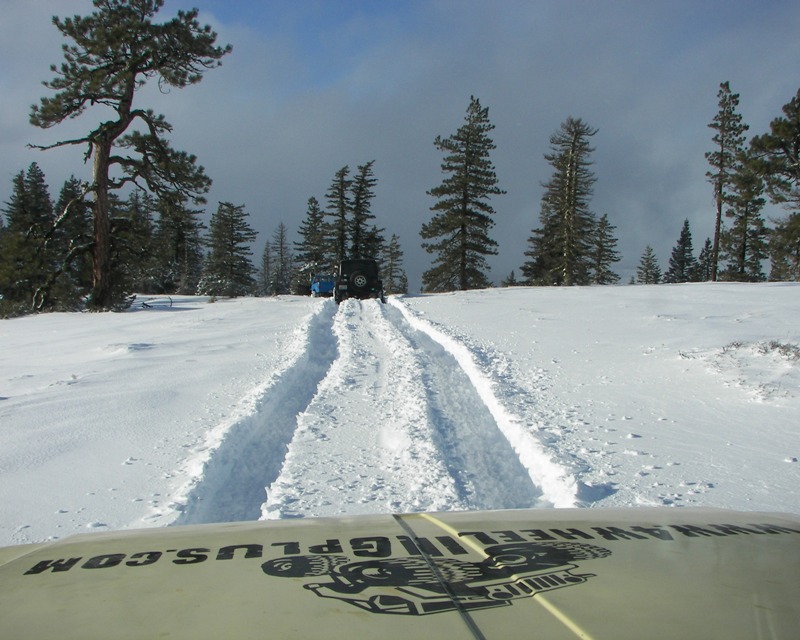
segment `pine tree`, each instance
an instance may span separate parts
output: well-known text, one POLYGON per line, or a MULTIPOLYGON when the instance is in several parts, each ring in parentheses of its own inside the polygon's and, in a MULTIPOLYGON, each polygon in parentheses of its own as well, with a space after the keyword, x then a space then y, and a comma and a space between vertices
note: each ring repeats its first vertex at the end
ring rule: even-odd
POLYGON ((767 279, 763 270, 763 261, 769 258, 769 239, 772 231, 766 227, 763 219, 759 216, 755 220, 750 230, 749 250, 745 262, 745 277, 751 282, 761 282, 767 279))
POLYGON ((733 219, 732 225, 723 232, 721 239, 721 256, 726 263, 721 277, 727 281, 756 282, 766 280, 761 263, 768 258, 767 230, 760 212, 766 201, 762 196, 764 189, 762 178, 753 170, 753 164, 744 159, 739 164, 736 172, 732 177, 731 188, 732 192, 726 212, 726 216, 733 219))
POLYGON ((0 286, 5 307, 15 313, 30 311, 73 310, 80 308, 82 298, 86 292, 86 256, 92 244, 88 235, 90 230, 84 199, 86 187, 73 178, 65 182, 55 208, 50 198, 45 176, 37 164, 32 163, 27 173, 21 172, 14 178, 12 197, 6 208, 9 226, 0 251, 0 286))
POLYGON ((156 274, 158 256, 154 251, 154 228, 153 217, 158 206, 153 198, 145 192, 135 190, 130 193, 127 201, 120 203, 112 215, 113 243, 112 263, 114 281, 125 280, 117 285, 124 290, 131 290, 143 293, 172 293, 173 290, 164 291, 159 285, 160 278, 156 274))
POLYGON ((220 202, 217 210, 211 217, 209 228, 210 235, 209 242, 210 250, 205 269, 197 290, 199 295, 235 297, 245 295, 253 291, 255 284, 253 276, 255 270, 251 262, 252 253, 250 245, 256 238, 257 234, 246 221, 247 215, 243 205, 237 206, 227 202, 220 202))
POLYGON ((393 233, 388 244, 384 249, 381 256, 381 277, 383 284, 385 294, 399 294, 408 293, 408 280, 403 265, 403 252, 400 246, 399 237, 393 233))
POLYGON ((637 269, 637 282, 640 284, 657 284, 661 283, 662 273, 654 253, 652 247, 648 245, 645 250, 641 258, 640 263, 637 269))
POLYGON ((732 179, 738 158, 742 152, 745 139, 744 133, 749 129, 748 125, 742 123, 742 116, 738 113, 739 95, 731 92, 729 82, 722 82, 718 94, 719 110, 713 121, 708 126, 716 131, 712 139, 715 145, 715 150, 704 155, 713 169, 705 174, 714 187, 714 197, 716 208, 715 227, 713 245, 711 281, 716 281, 718 277, 720 243, 722 228, 722 217, 725 206, 729 202, 732 179))
POLYGON ((350 226, 350 213, 352 208, 351 191, 352 181, 349 177, 350 170, 347 165, 337 171, 326 195, 327 204, 325 212, 331 220, 327 222, 325 227, 328 233, 330 246, 329 251, 332 255, 335 265, 347 257, 348 233, 350 226))
POLYGON ((271 295, 270 289, 273 279, 272 252, 271 241, 266 241, 262 254, 260 267, 257 276, 257 294, 267 296, 271 295))
POLYGON ((771 235, 769 248, 770 252, 771 268, 769 279, 773 281, 800 281, 800 213, 793 213, 777 222, 771 235))
POLYGON ((17 257, 25 254, 27 248, 24 244, 24 236, 18 233, 12 232, 6 227, 0 237, 0 318, 19 315, 30 312, 32 303, 30 291, 32 286, 30 275, 25 270, 26 262, 17 257))
POLYGON ((32 107, 30 121, 35 126, 49 128, 80 115, 93 106, 100 108, 101 124, 84 136, 39 147, 45 149, 71 145, 86 146, 86 159, 93 159, 91 190, 94 195, 93 287, 88 305, 95 310, 108 309, 124 302, 124 292, 116 292, 112 278, 112 235, 109 192, 134 182, 161 197, 175 192, 199 202, 211 183, 193 156, 173 150, 165 137, 172 129, 163 117, 150 110, 133 107, 134 97, 143 94, 138 90, 150 79, 156 78, 160 87, 185 87, 200 81, 205 71, 219 65, 219 61, 232 48, 215 46, 216 34, 208 27, 201 27, 197 20, 198 10, 181 11, 171 20, 155 23, 154 18, 163 5, 163 0, 92 0, 96 10, 88 17, 53 18, 54 26, 73 43, 63 46, 65 62, 59 67, 53 66, 56 77, 44 85, 57 93, 32 107), (143 132, 131 127, 140 124, 143 132), (109 120, 109 113, 117 114, 109 120))
POLYGON ((54 302, 48 295, 57 260, 56 243, 51 241, 54 222, 54 212, 44 174, 36 163, 32 163, 27 172, 20 172, 13 178, 12 195, 4 210, 8 223, 7 231, 0 247, 0 294, 3 300, 4 315, 43 310, 53 307, 54 302))
POLYGON ((175 293, 187 295, 195 292, 203 270, 203 249, 205 242, 202 236, 205 225, 199 220, 203 211, 190 208, 187 199, 176 197, 166 197, 159 200, 157 204, 158 218, 156 222, 153 237, 154 262, 153 273, 155 292, 171 294, 175 293))
POLYGON ((14 177, 12 185, 12 195, 4 210, 8 223, 8 231, 20 233, 32 240, 43 240, 51 229, 54 221, 54 215, 53 204, 50 198, 45 176, 38 164, 34 162, 30 166, 27 172, 21 171, 14 177))
POLYGON ((611 270, 611 264, 620 261, 620 255, 616 250, 617 240, 614 234, 616 227, 610 224, 607 214, 604 214, 598 222, 594 240, 593 262, 592 267, 593 275, 592 280, 594 284, 604 285, 615 284, 620 281, 619 275, 611 270))
POLYGON ((697 273, 697 263, 693 253, 693 249, 692 238, 688 219, 686 219, 681 230, 679 238, 670 256, 668 269, 664 276, 664 282, 669 283, 684 283, 693 281, 697 273))
POLYGON ((696 270, 692 277, 692 282, 706 282, 711 281, 712 273, 713 244, 710 238, 707 238, 702 249, 701 250, 696 263, 696 270))
POLYGON ((319 273, 332 273, 334 269, 334 259, 330 251, 331 245, 326 234, 324 215, 316 198, 312 197, 308 201, 306 216, 299 228, 298 234, 301 240, 294 242, 296 270, 296 281, 294 289, 299 292, 307 293, 312 277, 319 273))
POLYGON ((503 287, 511 287, 518 286, 521 284, 516 278, 515 272, 513 269, 505 279, 501 281, 500 286, 503 287))
POLYGON ((751 142, 750 153, 753 168, 765 179, 771 202, 785 206, 788 210, 800 210, 800 89, 794 98, 782 108, 784 116, 774 119, 770 124, 770 133, 754 137, 751 142))
POLYGON ((521 268, 527 283, 541 285, 583 285, 591 283, 592 257, 596 235, 597 222, 589 206, 595 180, 589 157, 594 150, 589 144, 589 138, 598 132, 581 120, 570 117, 550 139, 552 152, 544 156, 554 169, 553 177, 544 186, 545 192, 542 198, 540 216, 540 227, 534 230, 529 240, 529 250, 524 253, 529 259, 521 268))
POLYGON ((9 201, 5 203, 5 207, 3 212, 7 221, 7 225, 6 230, 24 235, 30 227, 30 224, 26 222, 29 215, 27 201, 25 181, 25 171, 23 170, 13 176, 12 183, 12 192, 9 201))
POLYGON ((384 229, 380 229, 374 225, 366 231, 362 245, 361 258, 372 259, 379 261, 385 250, 386 241, 383 235, 384 229))
MULTIPOLYGON (((21 230, 31 237, 42 239, 46 237, 50 231, 55 220, 53 203, 49 194, 49 190, 45 176, 38 164, 34 162, 30 166, 25 177, 25 212, 26 216, 25 223, 26 228, 21 230)), ((10 220, 14 219, 9 212, 10 220)))
POLYGON ((430 222, 423 224, 420 235, 426 241, 422 245, 428 253, 435 254, 433 267, 423 274, 423 283, 426 291, 445 291, 475 289, 489 286, 487 255, 497 255, 497 243, 487 235, 494 224, 492 217, 495 212, 489 202, 490 196, 506 193, 497 187, 498 181, 489 154, 496 147, 489 136, 494 127, 488 119, 488 108, 481 107, 479 100, 472 96, 464 124, 449 138, 436 137, 434 146, 446 155, 440 168, 447 176, 440 185, 427 193, 439 200, 431 209, 435 213, 430 222))
POLYGON ((73 176, 63 184, 55 207, 57 252, 68 266, 70 274, 82 298, 90 291, 92 283, 91 272, 91 245, 93 232, 90 207, 85 200, 87 186, 73 176))
POLYGON ((771 202, 782 206, 790 211, 786 217, 775 222, 775 227, 770 235, 769 250, 771 264, 770 281, 800 280, 800 89, 797 93, 783 108, 783 116, 775 119, 770 123, 770 133, 752 138, 750 150, 753 169, 764 178, 768 195, 771 202))
POLYGON ((290 294, 292 290, 292 285, 294 278, 294 268, 293 259, 288 240, 288 230, 282 221, 274 231, 270 248, 270 279, 268 283, 268 295, 274 296, 290 294))
POLYGON ((351 201, 352 205, 352 215, 349 222, 350 232, 350 257, 354 259, 367 258, 376 258, 376 253, 369 254, 369 240, 368 236, 370 232, 370 221, 376 218, 371 211, 371 202, 374 197, 373 187, 378 183, 373 174, 374 160, 358 167, 358 172, 353 180, 351 201))

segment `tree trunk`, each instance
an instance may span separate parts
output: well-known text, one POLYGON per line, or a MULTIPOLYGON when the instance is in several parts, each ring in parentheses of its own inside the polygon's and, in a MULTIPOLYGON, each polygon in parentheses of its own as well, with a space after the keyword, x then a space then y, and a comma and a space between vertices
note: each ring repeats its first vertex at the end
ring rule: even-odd
MULTIPOLYGON (((711 281, 715 283, 718 279, 718 270, 719 250, 721 227, 723 204, 723 189, 721 181, 723 179, 719 176, 716 188, 715 198, 716 204, 716 211, 713 246, 711 264, 711 281)), ((720 169, 720 174, 722 173, 722 169, 720 169)))
POLYGON ((93 287, 89 301, 89 307, 93 310, 97 311, 110 309, 113 305, 113 298, 111 276, 111 227, 109 213, 109 184, 108 180, 111 145, 109 140, 104 135, 98 142, 93 143, 95 201, 93 206, 94 222, 93 263, 92 267, 93 287))

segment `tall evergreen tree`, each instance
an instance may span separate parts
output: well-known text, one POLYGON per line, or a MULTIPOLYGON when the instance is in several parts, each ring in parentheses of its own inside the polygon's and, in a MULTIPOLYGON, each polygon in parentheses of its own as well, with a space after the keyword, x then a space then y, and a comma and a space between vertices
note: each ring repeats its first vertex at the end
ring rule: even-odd
POLYGON ((657 259, 651 246, 648 245, 645 250, 640 260, 640 264, 637 268, 637 282, 640 284, 658 284, 661 282, 662 274, 661 268, 659 267, 657 259))
POLYGON ((5 213, 10 231, 20 233, 34 241, 44 239, 52 227, 54 220, 54 209, 44 174, 36 162, 29 166, 28 170, 19 172, 13 179, 11 200, 6 204, 5 213))
POLYGON ((72 175, 63 185, 55 207, 56 223, 59 227, 56 231, 59 247, 59 253, 67 257, 72 253, 74 257, 70 258, 72 274, 80 290, 85 294, 90 291, 92 282, 91 277, 91 259, 92 227, 91 210, 85 199, 86 191, 86 185, 72 175))
POLYGON ((581 120, 569 117, 550 138, 551 152, 544 156, 554 169, 553 177, 544 186, 545 192, 542 198, 540 216, 540 227, 534 230, 529 240, 529 249, 524 253, 529 259, 521 268, 527 283, 542 285, 583 285, 591 283, 593 245, 596 238, 596 218, 589 208, 595 178, 591 168, 590 154, 595 150, 589 144, 589 139, 598 132, 581 120))
POLYGON ((25 179, 25 171, 23 170, 13 176, 12 180, 11 195, 3 210, 7 223, 6 229, 10 232, 14 232, 26 234, 31 225, 27 221, 30 216, 28 209, 25 179))
POLYGON ((616 227, 610 224, 606 213, 598 221, 593 244, 592 269, 593 274, 592 279, 593 284, 607 285, 619 282, 619 275, 612 271, 611 265, 620 261, 620 256, 616 248, 618 242, 614 234, 616 227))
POLYGON ((783 116, 775 119, 770 123, 770 132, 753 138, 750 150, 754 168, 765 180, 768 195, 772 203, 781 205, 790 212, 786 217, 777 221, 770 238, 769 247, 771 265, 770 280, 800 280, 800 89, 797 93, 783 108, 783 116))
POLYGON ((362 244, 361 257, 374 260, 379 261, 386 248, 386 242, 383 235, 384 229, 380 229, 374 225, 367 230, 362 244))
POLYGON ((350 232, 350 258, 356 259, 363 258, 374 258, 375 254, 369 255, 368 239, 370 221, 376 219, 371 210, 371 202, 374 197, 374 187, 377 183, 373 173, 374 160, 358 167, 358 171, 352 182, 352 216, 349 222, 350 232))
POLYGON ((51 229, 47 232, 40 250, 42 255, 47 255, 50 264, 48 276, 37 292, 38 308, 49 308, 61 310, 77 310, 83 307, 83 301, 91 289, 92 224, 89 206, 86 201, 87 185, 78 180, 73 176, 63 184, 55 207, 51 229))
POLYGON ((201 210, 189 208, 188 200, 178 197, 166 197, 159 200, 157 204, 158 216, 153 237, 154 261, 154 284, 157 293, 168 293, 191 294, 195 292, 203 270, 203 249, 205 242, 201 233, 206 227, 200 220, 201 210))
POLYGON ((693 251, 693 246, 689 220, 685 219, 678 241, 672 251, 669 261, 669 266, 664 276, 664 282, 671 283, 683 283, 693 281, 697 273, 697 263, 693 251))
POLYGON ((24 235, 5 229, 0 236, 0 318, 19 315, 30 312, 33 303, 32 298, 33 283, 38 275, 37 270, 30 273, 30 263, 20 257, 27 254, 28 247, 24 244, 24 235))
POLYGON ((22 171, 13 178, 12 195, 4 211, 9 224, 0 250, 0 293, 3 299, 4 313, 18 313, 42 310, 53 307, 54 301, 48 296, 57 259, 56 244, 52 237, 53 226, 55 220, 53 206, 44 174, 36 163, 32 163, 27 172, 22 171))
POLYGON ((698 257, 696 268, 696 272, 691 281, 700 282, 706 282, 711 281, 712 273, 713 244, 710 238, 707 237, 698 257))
POLYGON ((54 25, 71 43, 63 46, 64 61, 60 67, 52 66, 57 76, 44 85, 57 93, 33 106, 30 119, 34 126, 49 128, 76 117, 95 106, 101 108, 102 122, 86 135, 37 148, 45 149, 73 145, 86 146, 86 159, 93 159, 91 190, 94 196, 93 287, 89 303, 92 309, 109 309, 120 303, 112 281, 112 232, 109 193, 131 183, 144 186, 159 197, 176 192, 200 202, 211 181, 196 163, 195 157, 172 149, 166 137, 172 126, 151 110, 133 108, 134 97, 142 94, 138 90, 149 80, 155 78, 160 86, 182 88, 200 81, 205 71, 219 65, 219 61, 232 48, 215 46, 216 34, 208 26, 202 27, 197 20, 198 10, 181 11, 172 20, 155 22, 154 18, 163 5, 163 0, 92 0, 96 11, 87 17, 53 18, 54 25), (127 131, 138 122, 146 133, 137 130, 127 131))
POLYGON ((128 199, 120 204, 112 216, 113 242, 113 271, 115 280, 125 278, 125 284, 121 288, 144 293, 174 293, 173 289, 166 291, 160 286, 156 271, 158 254, 154 252, 154 228, 153 217, 157 208, 155 200, 147 193, 135 190, 129 194, 128 199))
POLYGON ((25 177, 25 212, 28 216, 26 222, 28 228, 24 230, 26 234, 32 237, 44 238, 50 231, 55 220, 53 203, 51 199, 45 175, 38 164, 34 162, 30 166, 25 177))
POLYGON ((381 260, 381 276, 385 294, 399 294, 408 292, 408 280, 403 265, 403 252, 400 246, 399 238, 396 234, 392 234, 389 243, 385 247, 382 253, 381 260))
POLYGON ((800 213, 792 213, 777 222, 775 228, 771 234, 769 247, 771 263, 770 280, 775 281, 800 281, 800 213))
POLYGON ((273 267, 271 242, 267 241, 262 252, 261 263, 257 275, 257 284, 256 286, 258 294, 267 296, 271 295, 271 284, 273 281, 273 267))
POLYGON ((723 232, 721 240, 721 255, 725 261, 725 266, 721 274, 723 279, 731 281, 756 282, 766 280, 761 263, 768 258, 768 232, 760 212, 766 201, 762 196, 764 188, 762 179, 753 169, 751 163, 743 159, 732 178, 729 206, 725 212, 727 217, 733 219, 732 225, 723 232))
POLYGON ((422 275, 425 291, 444 291, 473 289, 489 286, 487 256, 497 254, 497 244, 489 235, 495 212, 489 202, 491 196, 506 193, 500 189, 490 155, 495 146, 489 135, 494 128, 488 118, 488 109, 481 106, 479 100, 472 96, 463 125, 449 138, 436 137, 434 146, 445 155, 441 168, 447 176, 441 184, 427 192, 438 200, 430 209, 435 213, 431 221, 422 225, 421 236, 425 241, 422 246, 431 254, 435 254, 434 265, 422 275))
POLYGON ((54 259, 49 278, 42 291, 45 298, 52 298, 56 308, 68 310, 80 308, 82 299, 91 291, 91 262, 92 228, 90 210, 85 200, 86 186, 73 176, 64 183, 55 206, 53 226, 44 244, 52 252, 54 259))
POLYGON ((349 177, 350 168, 345 166, 337 171, 326 195, 327 206, 325 212, 330 219, 326 224, 330 246, 329 250, 332 255, 334 264, 337 264, 347 257, 349 232, 350 228, 350 213, 352 208, 351 191, 352 181, 349 177))
POLYGON ((108 199, 108 210, 111 233, 109 273, 110 296, 115 302, 113 309, 125 309, 133 302, 140 272, 140 268, 146 269, 146 265, 142 261, 149 261, 147 239, 142 240, 138 235, 134 223, 136 212, 128 211, 128 203, 121 200, 117 192, 110 192, 108 199))
POLYGON ((296 281, 295 290, 307 292, 312 278, 316 273, 333 272, 334 259, 330 251, 331 246, 327 238, 324 215, 316 198, 312 197, 308 200, 306 216, 299 228, 298 234, 301 240, 294 242, 294 249, 296 269, 296 281))
POLYGON ((31 216, 29 208, 25 178, 25 171, 23 170, 13 176, 12 183, 12 192, 9 201, 5 203, 5 207, 3 212, 7 221, 7 225, 6 229, 10 232, 18 233, 22 235, 26 235, 31 227, 29 220, 31 216))
POLYGON ((287 228, 282 221, 274 231, 270 245, 270 278, 268 288, 268 294, 273 296, 291 294, 294 277, 294 266, 292 253, 289 245, 287 228))
POLYGON ((731 185, 738 158, 742 152, 748 125, 742 123, 742 116, 738 113, 739 95, 731 92, 729 82, 720 83, 720 89, 718 93, 719 111, 713 120, 708 126, 716 131, 712 139, 715 145, 715 150, 704 154, 712 169, 706 175, 713 186, 716 211, 712 261, 712 282, 717 280, 719 268, 719 255, 723 212, 730 198, 731 185))
POLYGON ((751 142, 750 154, 753 168, 765 179, 768 193, 773 203, 783 205, 790 210, 800 211, 800 89, 793 99, 782 108, 784 116, 774 119, 770 124, 770 133, 754 137, 751 142))
POLYGON ((210 237, 209 241, 210 251, 204 272, 198 287, 198 294, 203 295, 234 297, 245 295, 253 291, 255 283, 253 276, 255 270, 251 261, 252 252, 250 245, 256 238, 257 234, 247 222, 248 215, 245 211, 243 205, 237 206, 227 202, 220 202, 217 211, 212 215, 209 226, 210 237))

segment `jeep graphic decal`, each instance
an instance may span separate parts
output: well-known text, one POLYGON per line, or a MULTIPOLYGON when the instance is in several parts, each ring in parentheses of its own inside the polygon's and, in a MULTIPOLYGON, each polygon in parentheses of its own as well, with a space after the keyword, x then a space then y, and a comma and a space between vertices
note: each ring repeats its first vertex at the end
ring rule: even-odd
POLYGON ((538 593, 583 583, 595 575, 572 573, 579 568, 576 561, 608 557, 612 553, 605 548, 588 544, 566 542, 544 543, 524 542, 490 546, 485 549, 486 559, 482 561, 468 561, 451 558, 428 559, 418 556, 356 560, 344 555, 300 555, 280 557, 261 564, 263 572, 271 576, 295 578, 317 578, 326 577, 330 580, 309 582, 303 586, 320 597, 337 599, 370 612, 406 615, 421 615, 461 609, 476 609, 511 605, 514 599, 530 597, 538 593))

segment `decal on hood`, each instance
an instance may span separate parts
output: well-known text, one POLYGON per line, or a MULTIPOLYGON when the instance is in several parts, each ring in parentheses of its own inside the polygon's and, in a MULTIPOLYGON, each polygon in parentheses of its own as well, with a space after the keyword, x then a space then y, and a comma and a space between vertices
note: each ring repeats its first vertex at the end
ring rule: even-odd
POLYGON ((577 568, 576 561, 608 557, 611 551, 594 545, 564 542, 560 543, 516 543, 491 546, 485 549, 486 559, 479 561, 467 561, 454 558, 432 558, 419 556, 355 560, 343 555, 306 555, 281 557, 262 563, 262 571, 271 576, 298 578, 326 576, 330 581, 305 583, 305 588, 324 598, 334 598, 374 613, 421 615, 461 609, 475 609, 510 605, 514 599, 530 597, 540 592, 581 584, 595 575, 573 573, 577 568))

